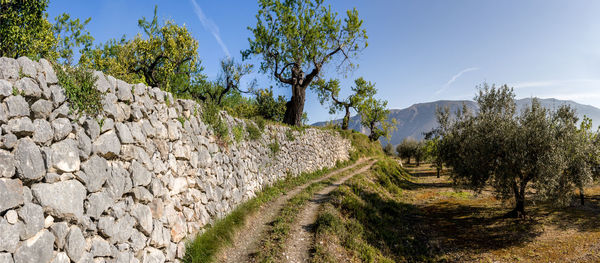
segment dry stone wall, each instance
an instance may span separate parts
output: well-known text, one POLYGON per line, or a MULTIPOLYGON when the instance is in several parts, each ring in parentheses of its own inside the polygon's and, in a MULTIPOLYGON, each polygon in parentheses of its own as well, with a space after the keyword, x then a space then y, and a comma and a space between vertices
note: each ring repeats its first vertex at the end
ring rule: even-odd
MULTIPOLYGON (((231 211, 235 206, 252 197, 263 187, 287 175, 314 171, 348 159, 351 144, 334 133, 318 129, 307 129, 303 132, 293 131, 295 139, 290 139, 288 127, 267 125, 259 140, 246 139, 220 147, 210 128, 200 119, 201 105, 189 100, 174 100, 171 94, 140 84, 133 85, 95 71, 97 88, 103 93, 104 116, 94 117, 78 115, 70 110, 64 89, 60 87, 52 65, 42 58, 38 63, 23 57, 18 59, 0 58, 0 262, 177 262, 185 252, 185 241, 202 231, 209 223, 231 211), (279 143, 279 151, 273 152, 269 145, 279 143)), ((221 113, 229 127, 245 127, 246 122, 221 113)))

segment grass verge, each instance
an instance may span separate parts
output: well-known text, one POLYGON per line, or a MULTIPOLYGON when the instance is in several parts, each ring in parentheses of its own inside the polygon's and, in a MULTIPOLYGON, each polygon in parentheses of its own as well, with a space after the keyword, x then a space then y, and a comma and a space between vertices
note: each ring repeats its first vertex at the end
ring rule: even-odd
POLYGON ((280 212, 273 222, 272 226, 267 235, 262 241, 262 246, 255 259, 256 262, 282 262, 285 260, 279 257, 283 251, 285 243, 288 237, 293 223, 304 206, 313 196, 318 191, 330 185, 340 178, 352 173, 368 164, 367 162, 366 162, 341 173, 335 175, 325 180, 311 184, 289 200, 282 208, 280 212))
POLYGON ((415 228, 411 218, 405 216, 408 212, 415 213, 412 205, 396 201, 406 186, 409 176, 392 158, 383 157, 368 172, 352 178, 332 193, 332 199, 321 210, 316 223, 316 238, 313 262, 426 262, 435 261, 427 252, 429 248, 426 242, 419 237, 419 230, 415 228))

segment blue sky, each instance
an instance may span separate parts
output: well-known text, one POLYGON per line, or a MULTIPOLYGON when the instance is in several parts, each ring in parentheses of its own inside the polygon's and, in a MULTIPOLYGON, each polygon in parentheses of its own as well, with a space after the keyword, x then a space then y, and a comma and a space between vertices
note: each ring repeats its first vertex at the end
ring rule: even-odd
MULTIPOLYGON (((355 78, 362 76, 376 83, 379 98, 388 99, 390 108, 405 108, 415 103, 446 99, 473 99, 477 85, 485 82, 514 86, 518 98, 535 96, 545 98, 568 99, 600 108, 600 1, 584 0, 561 1, 557 0, 514 0, 498 1, 458 0, 452 1, 436 0, 405 1, 391 0, 331 0, 327 2, 342 15, 348 9, 356 7, 367 31, 369 45, 355 62, 361 66, 346 77, 330 69, 326 72, 328 77, 340 78, 347 91, 355 78)), ((143 16, 151 18, 154 5, 158 5, 158 17, 175 20, 179 24, 185 24, 199 42, 199 54, 209 79, 218 75, 219 60, 229 55, 241 61, 240 50, 247 49, 250 33, 246 28, 256 23, 257 2, 250 0, 182 0, 172 1, 150 0, 72 1, 51 0, 48 10, 51 19, 65 11, 78 18, 92 17, 88 29, 99 43, 125 34, 130 37, 138 33, 137 20, 143 16)), ((339 117, 329 115, 326 107, 320 105, 315 94, 308 93, 305 109, 311 122, 329 120, 339 117)), ((257 78, 262 87, 275 86, 275 82, 261 74, 255 74, 245 79, 257 78)), ((281 94, 290 94, 286 88, 275 88, 281 94)))

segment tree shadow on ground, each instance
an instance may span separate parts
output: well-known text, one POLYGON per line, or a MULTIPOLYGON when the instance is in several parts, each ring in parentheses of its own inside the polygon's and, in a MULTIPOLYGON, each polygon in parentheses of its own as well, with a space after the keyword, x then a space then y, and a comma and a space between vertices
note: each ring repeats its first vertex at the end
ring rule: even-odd
POLYGON ((418 206, 393 200, 384 200, 377 194, 354 189, 364 202, 360 208, 370 215, 360 220, 367 233, 366 240, 372 245, 378 248, 387 256, 397 261, 420 262, 429 262, 442 261, 442 256, 450 251, 454 252, 497 249, 515 245, 530 241, 541 233, 539 229, 535 227, 535 222, 524 221, 516 224, 507 221, 498 216, 488 216, 499 213, 494 209, 450 204, 443 206, 418 206))
MULTIPOLYGON (((527 210, 529 217, 525 219, 505 218, 504 215, 511 209, 502 205, 499 201, 492 198, 476 198, 469 200, 459 200, 451 199, 420 205, 403 202, 398 199, 383 198, 381 194, 375 193, 360 187, 352 187, 353 191, 363 202, 355 202, 352 211, 360 211, 367 215, 357 217, 365 229, 367 242, 381 251, 387 256, 399 262, 452 262, 463 261, 470 258, 474 255, 500 249, 523 245, 532 242, 543 233, 545 226, 555 227, 559 229, 574 229, 578 231, 600 231, 599 220, 600 222, 600 199, 588 198, 586 206, 561 208, 554 207, 549 204, 528 204, 527 210)), ((398 179, 397 185, 407 190, 446 187, 438 183, 417 183, 404 179, 398 179)))

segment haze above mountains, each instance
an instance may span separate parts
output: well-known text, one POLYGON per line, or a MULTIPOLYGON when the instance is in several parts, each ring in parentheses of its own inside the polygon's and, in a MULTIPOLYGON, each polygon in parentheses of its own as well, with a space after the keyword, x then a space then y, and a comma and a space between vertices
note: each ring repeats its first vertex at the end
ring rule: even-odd
MULTIPOLYGON (((436 115, 436 109, 439 108, 449 107, 451 112, 456 112, 457 109, 462 108, 463 102, 471 110, 477 111, 478 106, 474 101, 464 100, 453 101, 449 100, 440 100, 438 101, 415 104, 407 108, 401 109, 390 109, 390 113, 388 117, 388 121, 395 118, 397 122, 397 130, 393 132, 390 141, 394 145, 398 144, 405 138, 410 137, 419 140, 424 138, 423 133, 430 131, 437 126, 436 115)), ((592 106, 578 103, 573 101, 549 98, 547 99, 538 99, 544 108, 555 109, 564 104, 569 105, 575 109, 580 119, 582 119, 584 115, 592 119, 593 127, 597 127, 600 123, 600 109, 592 106)), ((364 133, 368 131, 360 125, 360 117, 356 115, 351 118, 349 125, 350 128, 364 133)), ((525 98, 516 101, 517 107, 518 113, 527 106, 531 104, 531 98, 525 98)), ((323 126, 328 122, 318 122, 313 124, 315 126, 323 126)), ((332 122, 340 123, 342 119, 337 119, 332 122)), ((384 137, 381 143, 387 143, 384 137)))

